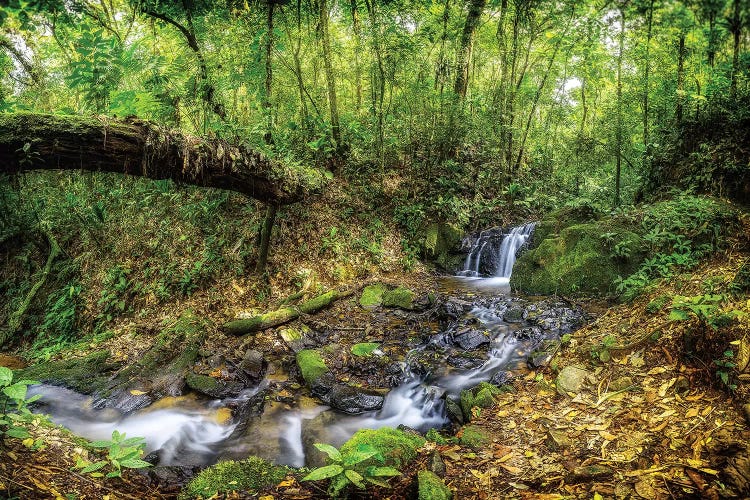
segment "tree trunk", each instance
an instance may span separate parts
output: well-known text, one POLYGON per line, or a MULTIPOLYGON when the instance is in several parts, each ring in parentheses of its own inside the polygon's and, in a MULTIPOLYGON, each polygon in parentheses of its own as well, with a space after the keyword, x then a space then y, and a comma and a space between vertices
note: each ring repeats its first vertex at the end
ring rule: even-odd
POLYGON ((731 81, 730 96, 733 101, 736 97, 737 93, 737 77, 739 70, 739 59, 742 24, 740 0, 733 0, 733 14, 730 22, 730 26, 733 37, 733 53, 731 73, 731 81))
POLYGON ((61 169, 111 172, 157 179, 171 179, 177 182, 234 191, 262 201, 282 205, 300 201, 311 189, 305 182, 284 177, 282 165, 258 152, 217 139, 210 140, 191 136, 136 119, 122 120, 24 113, 0 115, 0 173, 13 173, 30 170, 54 170, 61 169))
POLYGON ((274 28, 273 19, 275 2, 268 0, 267 5, 265 51, 265 77, 264 86, 265 94, 262 102, 266 120, 266 129, 264 135, 264 142, 268 145, 274 144, 273 135, 273 120, 272 105, 271 101, 272 97, 273 80, 272 61, 272 53, 274 41, 274 28))
POLYGON ((268 257, 273 226, 278 208, 275 204, 272 203, 267 206, 261 234, 258 260, 256 264, 256 273, 262 275, 265 273, 268 257))
POLYGON ((465 96, 468 88, 469 70, 475 32, 487 1, 488 0, 469 0, 469 8, 464 26, 457 57, 456 70, 456 78, 454 86, 454 91, 462 100, 465 96))
POLYGON ((649 116, 650 66, 650 46, 652 37, 653 17, 654 0, 649 1, 647 15, 647 30, 644 67, 643 110, 643 133, 644 155, 649 156, 649 144, 650 140, 649 133, 649 116))
POLYGON ((620 15, 620 22, 619 45, 617 65, 617 92, 616 141, 616 160, 615 183, 614 206, 617 207, 620 205, 621 171, 622 156, 623 136, 622 83, 622 66, 624 51, 625 23, 625 13, 622 7, 619 9, 620 15))
POLYGON ((679 34, 678 49, 677 82, 676 108, 675 113, 676 124, 679 126, 682 124, 683 118, 684 68, 685 52, 685 44, 686 36, 684 32, 679 34))
POLYGON ((381 44, 382 38, 376 12, 376 1, 365 0, 372 31, 373 50, 375 54, 376 69, 373 73, 372 83, 373 113, 376 119, 376 152, 378 159, 378 163, 381 173, 384 168, 384 115, 385 69, 381 44))
POLYGON ((327 0, 319 0, 319 12, 320 32, 323 55, 324 69, 326 78, 328 98, 331 121, 331 127, 332 137, 335 143, 336 150, 340 151, 342 147, 337 98, 335 75, 333 68, 329 29, 329 9, 327 4, 327 0))
POLYGON ((362 105, 362 75, 360 59, 361 45, 361 30, 358 5, 358 0, 350 0, 352 20, 352 24, 355 40, 355 52, 354 56, 355 72, 355 108, 358 114, 362 105))
POLYGON ((287 323, 296 319, 305 314, 313 314, 329 306, 337 300, 351 295, 353 291, 343 292, 339 292, 335 290, 330 291, 304 302, 298 306, 290 307, 286 307, 249 318, 231 321, 222 326, 222 330, 229 334, 238 336, 260 331, 287 323))

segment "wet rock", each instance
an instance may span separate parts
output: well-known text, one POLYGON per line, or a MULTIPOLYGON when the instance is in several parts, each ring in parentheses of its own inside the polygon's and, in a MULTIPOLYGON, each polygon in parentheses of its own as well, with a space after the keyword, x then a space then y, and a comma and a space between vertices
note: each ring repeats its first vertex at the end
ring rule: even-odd
POLYGON ((443 308, 446 315, 454 319, 458 318, 467 312, 472 309, 472 303, 470 302, 453 297, 451 297, 444 303, 443 308))
POLYGON ((325 411, 311 419, 303 421, 301 436, 302 445, 305 456, 305 464, 309 467, 320 467, 326 465, 328 461, 328 455, 316 448, 313 444, 322 442, 327 443, 332 442, 330 435, 332 427, 335 423, 335 416, 333 412, 325 411))
POLYGON ((340 411, 350 414, 357 414, 369 411, 378 410, 382 408, 384 400, 384 396, 364 392, 353 387, 341 384, 336 384, 329 393, 327 398, 322 400, 332 407, 340 411))
POLYGON ((453 342, 465 350, 473 350, 484 344, 489 344, 490 340, 489 336, 487 332, 474 329, 465 329, 453 335, 453 342))
POLYGON ((241 362, 239 363, 239 367, 244 373, 248 377, 253 380, 258 381, 262 379, 266 368, 267 364, 262 355, 259 351, 251 349, 251 350, 246 351, 241 362))
POLYGON ((558 349, 559 341, 555 340, 545 340, 527 357, 527 366, 532 369, 541 368, 547 366, 558 349))
POLYGON ((503 321, 511 323, 523 321, 524 308, 520 306, 513 306, 508 308, 503 315, 503 321))
POLYGON ((563 301, 551 299, 528 305, 525 309, 522 317, 530 323, 541 328, 542 330, 556 334, 561 335, 572 332, 579 328, 585 321, 585 313, 578 307, 572 307, 567 303, 563 301))
POLYGON ((382 294, 382 305, 385 307, 393 307, 408 310, 412 310, 415 297, 414 292, 404 287, 398 287, 382 294))
POLYGON ((219 399, 238 395, 244 388, 244 384, 236 381, 226 381, 204 375, 196 374, 191 372, 187 374, 185 381, 188 387, 197 392, 219 399))
POLYGON ((115 393, 108 399, 104 400, 104 405, 107 407, 114 408, 123 412, 124 413, 128 413, 148 407, 154 402, 153 398, 148 394, 132 394, 139 391, 121 390, 115 393))
POLYGON ((521 341, 530 341, 534 343, 539 342, 543 339, 544 333, 540 327, 534 326, 530 326, 532 327, 527 327, 516 330, 513 334, 515 338, 521 341))
POLYGON ((461 407, 458 402, 457 402, 451 398, 446 398, 445 401, 446 413, 450 421, 459 425, 463 425, 465 421, 461 407))
POLYGON ((514 377, 512 372, 506 371, 499 371, 493 375, 489 382, 490 383, 499 387, 502 386, 507 385, 511 383, 514 377))
POLYGON ((469 358, 459 355, 454 356, 449 356, 446 360, 449 365, 456 368, 463 369, 470 369, 478 367, 486 361, 485 359, 477 358, 469 358))
POLYGON ((177 493, 195 477, 201 471, 200 467, 180 466, 157 466, 143 471, 155 486, 159 487, 159 491, 165 493, 177 493))
POLYGON ((577 394, 584 386, 586 379, 591 374, 584 369, 574 366, 566 366, 559 374, 556 380, 557 391, 562 395, 567 396, 569 392, 577 394))
POLYGON ((446 467, 444 462, 438 451, 433 451, 430 458, 429 463, 429 470, 441 478, 445 477, 446 471, 446 467))

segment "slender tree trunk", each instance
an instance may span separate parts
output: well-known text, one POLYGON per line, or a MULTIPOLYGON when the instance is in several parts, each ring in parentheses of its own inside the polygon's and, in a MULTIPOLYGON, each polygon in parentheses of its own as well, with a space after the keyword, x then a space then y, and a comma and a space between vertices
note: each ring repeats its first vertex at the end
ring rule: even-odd
POLYGON ((588 113, 588 106, 586 90, 586 77, 581 77, 581 90, 580 88, 581 95, 581 105, 582 113, 580 125, 579 130, 579 134, 582 138, 585 133, 585 129, 588 113))
POLYGON ((358 114, 362 105, 362 75, 360 57, 362 47, 361 38, 361 30, 358 5, 358 0, 350 0, 352 20, 352 24, 355 41, 354 65, 355 75, 355 108, 358 114))
POLYGON ((272 58, 272 53, 274 42, 274 25, 273 20, 275 3, 271 0, 267 0, 265 50, 265 79, 264 86, 265 94, 263 97, 263 105, 266 121, 266 130, 264 134, 264 142, 268 145, 274 144, 273 135, 273 128, 272 95, 273 81, 272 58))
POLYGON ((487 0, 469 0, 469 8, 464 26, 459 48, 458 48, 456 68, 456 78, 454 86, 454 92, 462 99, 466 96, 469 78, 469 70, 474 39, 474 35, 487 2, 487 0))
POLYGON ((685 44, 686 36, 684 32, 681 32, 679 36, 678 45, 677 83, 676 109, 675 114, 676 124, 679 126, 683 123, 684 79, 684 70, 685 48, 685 44))
POLYGON ((385 79, 385 69, 381 39, 380 28, 376 11, 376 2, 372 0, 365 0, 373 33, 372 39, 376 65, 375 71, 373 74, 372 92, 373 104, 373 112, 376 119, 376 151, 379 167, 381 171, 384 169, 384 109, 385 79))
POLYGON ((648 157, 650 140, 649 133, 649 107, 650 77, 650 47, 652 36, 653 16, 654 0, 650 0, 648 7, 646 23, 647 25, 647 31, 645 52, 644 71, 643 98, 643 134, 644 154, 648 157))
POLYGON ((442 97, 446 80, 448 77, 448 64, 446 60, 446 46, 448 38, 448 24, 450 17, 450 0, 445 0, 442 19, 442 30, 440 47, 435 75, 435 89, 439 89, 439 92, 442 97))
POLYGON ((258 260, 256 264, 256 273, 261 275, 265 274, 269 251, 272 232, 274 223, 278 208, 276 204, 271 203, 267 205, 262 229, 258 260))
POLYGON ((326 78, 329 108, 331 121, 331 129, 332 137, 335 143, 336 149, 339 153, 342 149, 342 142, 339 118, 337 99, 336 80, 333 68, 329 29, 329 10, 327 0, 319 0, 319 12, 320 32, 323 54, 324 69, 326 78))
POLYGON ((730 23, 731 31, 733 35, 733 53, 731 75, 731 86, 730 95, 733 100, 737 97, 737 80, 739 69, 739 59, 742 24, 740 0, 733 0, 733 15, 730 23))
POLYGON ((617 65, 617 89, 616 144, 616 160, 615 183, 614 206, 619 207, 621 199, 620 193, 621 185, 621 169, 623 141, 622 78, 622 65, 624 53, 625 23, 625 13, 622 7, 619 9, 620 17, 620 22, 619 45, 617 65))

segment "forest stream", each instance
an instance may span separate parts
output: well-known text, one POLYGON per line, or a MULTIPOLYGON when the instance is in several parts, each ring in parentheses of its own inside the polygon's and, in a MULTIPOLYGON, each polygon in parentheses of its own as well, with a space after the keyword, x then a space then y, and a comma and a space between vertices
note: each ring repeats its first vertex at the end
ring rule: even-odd
MULTIPOLYGON (((41 385, 30 387, 29 394, 42 396, 37 410, 51 416, 52 420, 91 440, 107 440, 114 430, 145 438, 150 459, 160 465, 205 466, 223 459, 239 459, 253 455, 288 466, 320 465, 305 459, 314 443, 328 443, 338 447, 360 429, 405 426, 420 432, 443 428, 451 423, 446 397, 457 402, 462 391, 486 381, 502 385, 532 366, 541 366, 555 348, 560 335, 571 332, 583 323, 583 312, 561 301, 521 299, 510 294, 508 282, 516 255, 533 231, 534 223, 507 230, 488 230, 465 244, 468 249, 464 271, 441 279, 441 290, 448 319, 440 322, 439 331, 403 355, 396 384, 386 395, 381 409, 353 415, 334 410, 300 391, 288 402, 267 402, 261 414, 233 416, 231 410, 265 394, 272 381, 267 378, 231 398, 207 399, 193 395, 164 398, 142 409, 126 412, 107 407, 107 402, 60 387, 41 385), (454 357, 432 356, 433 352, 453 350, 462 351, 454 357)), ((399 314, 391 319, 400 325, 405 319, 399 314)), ((372 356, 384 356, 383 351, 375 350, 372 356)), ((287 375, 275 372, 276 379, 287 375)))

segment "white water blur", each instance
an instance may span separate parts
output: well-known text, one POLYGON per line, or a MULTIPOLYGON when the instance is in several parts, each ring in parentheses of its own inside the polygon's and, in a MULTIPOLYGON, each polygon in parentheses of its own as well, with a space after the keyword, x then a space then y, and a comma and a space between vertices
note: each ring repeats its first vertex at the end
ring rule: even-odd
POLYGON ((91 408, 91 398, 61 387, 38 385, 29 388, 29 396, 40 394, 44 405, 42 411, 50 415, 53 422, 68 428, 74 433, 90 440, 110 440, 114 429, 131 437, 143 437, 147 441, 146 453, 160 449, 160 465, 173 465, 184 464, 183 457, 190 457, 191 461, 200 462, 211 459, 216 453, 216 445, 229 437, 236 425, 223 425, 217 422, 215 410, 206 407, 157 409, 153 410, 146 409, 125 415, 113 409, 95 410, 91 408))
POLYGON ((514 264, 516 260, 516 254, 520 247, 525 244, 535 227, 536 223, 530 223, 523 226, 514 227, 508 235, 503 239, 499 253, 499 263, 496 270, 496 276, 506 278, 510 278, 514 264))
MULTIPOLYGON (((524 245, 534 230, 536 223, 532 222, 521 226, 513 227, 508 234, 504 235, 495 258, 497 263, 493 278, 482 278, 479 271, 481 261, 488 243, 494 237, 491 230, 482 231, 468 252, 464 264, 463 270, 459 271, 456 275, 470 279, 492 279, 493 283, 484 283, 483 288, 491 288, 506 285, 509 281, 518 250, 524 245)), ((494 246, 490 245, 490 249, 494 246)))

